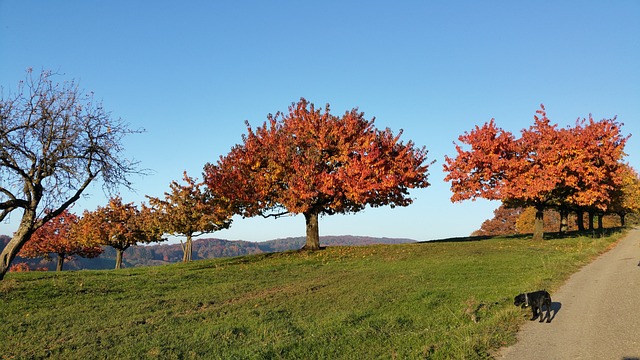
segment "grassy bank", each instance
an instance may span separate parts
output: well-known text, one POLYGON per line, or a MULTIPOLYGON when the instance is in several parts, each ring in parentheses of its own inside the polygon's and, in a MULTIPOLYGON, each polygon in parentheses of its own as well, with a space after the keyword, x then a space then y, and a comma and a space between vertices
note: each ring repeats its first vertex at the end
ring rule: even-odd
POLYGON ((39 358, 46 357, 74 359, 109 358, 129 359, 138 358, 186 359, 207 358, 231 359, 418 358, 486 358, 491 350, 514 341, 517 328, 529 314, 511 305, 513 296, 520 292, 546 288, 552 292, 571 274, 619 238, 619 233, 606 238, 575 237, 537 242, 521 238, 501 238, 464 242, 441 242, 360 247, 337 247, 315 252, 294 252, 201 261, 185 264, 120 270, 9 274, 0 284, 0 357, 4 359, 39 358))

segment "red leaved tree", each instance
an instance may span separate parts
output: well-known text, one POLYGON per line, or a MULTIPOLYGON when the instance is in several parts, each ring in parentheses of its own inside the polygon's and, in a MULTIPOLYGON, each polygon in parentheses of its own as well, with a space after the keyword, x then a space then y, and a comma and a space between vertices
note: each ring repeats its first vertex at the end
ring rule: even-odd
POLYGON ((96 244, 113 247, 116 251, 116 269, 121 269, 124 251, 130 247, 139 243, 147 243, 164 241, 161 230, 157 225, 155 217, 150 208, 143 205, 141 210, 131 203, 122 203, 122 199, 118 196, 110 199, 106 207, 99 207, 94 211, 85 211, 76 228, 75 236, 85 243, 96 244))
POLYGON ((57 216, 36 230, 29 240, 26 242, 18 254, 18 256, 30 258, 43 257, 47 259, 51 259, 51 254, 57 254, 57 262, 56 271, 62 271, 65 259, 71 259, 75 256, 90 258, 96 257, 102 253, 102 248, 97 245, 93 245, 81 242, 72 235, 73 227, 77 225, 79 217, 65 209, 61 214, 57 216))
POLYGON ((444 180, 451 182, 451 201, 456 202, 466 200, 480 198, 491 200, 500 200, 504 198, 502 191, 510 175, 511 163, 517 154, 515 138, 512 134, 497 127, 493 119, 481 127, 477 126, 471 132, 466 132, 458 138, 461 143, 470 146, 470 150, 464 150, 462 146, 455 144, 457 155, 456 159, 445 156, 444 171, 448 173, 444 180))
POLYGON ((590 116, 588 121, 585 119, 578 121, 572 135, 576 146, 576 156, 571 163, 573 167, 570 172, 578 175, 575 183, 575 187, 570 196, 570 202, 578 207, 595 210, 602 213, 608 211, 612 201, 613 194, 623 186, 623 177, 625 173, 625 166, 621 161, 625 155, 624 148, 629 136, 623 136, 621 132, 621 125, 615 119, 604 119, 596 122, 590 116))
POLYGON ((243 136, 243 144, 234 146, 229 154, 220 158, 216 164, 206 164, 205 169, 205 181, 212 193, 222 198, 232 199, 235 212, 244 216, 278 217, 288 214, 301 214, 305 215, 307 239, 305 249, 319 249, 318 216, 342 213, 355 213, 369 206, 406 206, 410 204, 409 189, 427 187, 428 166, 425 162, 427 157, 427 149, 415 147, 413 142, 403 143, 390 129, 378 130, 374 125, 374 120, 365 120, 364 114, 354 109, 340 117, 332 115, 328 104, 324 109, 317 109, 304 98, 292 105, 287 114, 268 115, 268 121, 254 131, 247 122, 248 134, 243 136))
POLYGON ((558 208, 565 224, 569 210, 596 209, 603 212, 610 205, 614 191, 622 185, 621 169, 624 145, 628 137, 621 136, 620 125, 614 119, 579 121, 574 128, 560 129, 547 118, 545 109, 542 105, 534 117, 534 125, 521 131, 521 137, 516 139, 508 132, 496 127, 493 120, 459 137, 460 142, 471 147, 468 151, 456 144, 457 158, 445 157, 444 170, 449 173, 444 180, 451 181, 452 201, 480 198, 494 200, 498 199, 508 206, 517 207, 535 207, 536 213, 533 239, 542 239, 544 232, 543 214, 546 208, 558 208))
POLYGON ((534 227, 533 239, 543 239, 544 225, 543 218, 545 209, 557 205, 565 196, 561 193, 565 189, 561 186, 564 175, 562 171, 566 156, 567 142, 571 140, 566 131, 557 129, 557 125, 550 123, 543 105, 534 117, 534 123, 530 128, 521 130, 521 136, 516 142, 516 152, 513 160, 508 164, 510 168, 508 180, 502 190, 503 202, 511 206, 517 206, 524 207, 531 206, 536 209, 536 219, 534 227))
POLYGON ((183 177, 187 185, 181 185, 174 181, 170 184, 171 192, 166 194, 164 199, 156 198, 147 196, 159 222, 159 227, 166 233, 186 236, 186 241, 183 245, 183 262, 192 261, 192 237, 196 237, 205 233, 209 233, 230 227, 233 213, 228 202, 213 196, 205 189, 200 188, 205 184, 189 177, 185 171, 183 177))

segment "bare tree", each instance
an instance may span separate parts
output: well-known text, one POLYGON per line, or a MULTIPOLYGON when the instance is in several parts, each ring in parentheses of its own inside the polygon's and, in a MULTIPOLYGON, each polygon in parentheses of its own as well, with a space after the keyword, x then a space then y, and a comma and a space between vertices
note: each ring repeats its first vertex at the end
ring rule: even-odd
POLYGON ((60 214, 78 199, 91 182, 97 178, 101 179, 107 192, 122 186, 130 188, 129 175, 141 173, 136 162, 123 157, 122 140, 126 135, 142 131, 132 129, 121 119, 113 119, 110 113, 104 110, 100 102, 94 102, 93 93, 84 94, 75 81, 56 83, 52 80, 57 74, 44 70, 36 78, 28 68, 25 80, 20 82, 16 93, 8 96, 0 95, 0 222, 16 209, 23 211, 18 229, 0 255, 0 281, 9 268, 10 264, 23 245, 40 226, 60 214))

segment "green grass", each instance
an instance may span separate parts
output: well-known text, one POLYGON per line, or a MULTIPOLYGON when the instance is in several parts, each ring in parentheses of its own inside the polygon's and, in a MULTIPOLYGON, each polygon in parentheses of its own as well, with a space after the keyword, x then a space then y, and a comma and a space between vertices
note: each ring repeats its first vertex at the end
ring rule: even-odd
POLYGON ((104 271, 84 271, 56 273, 11 273, 0 283, 0 358, 5 359, 57 358, 72 359, 156 359, 347 359, 488 358, 494 349, 514 341, 515 333, 528 314, 511 303, 517 293, 545 288, 553 292, 569 275, 621 237, 618 233, 606 238, 575 237, 537 242, 526 239, 502 238, 464 242, 442 242, 361 247, 336 247, 316 252, 293 252, 201 261, 167 266, 104 271))

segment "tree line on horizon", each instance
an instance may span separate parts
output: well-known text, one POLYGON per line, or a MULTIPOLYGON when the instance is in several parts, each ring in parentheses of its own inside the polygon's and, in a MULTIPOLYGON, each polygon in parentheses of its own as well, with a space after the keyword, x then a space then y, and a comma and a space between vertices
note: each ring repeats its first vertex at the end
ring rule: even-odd
MULTIPOLYGON (((359 212, 367 206, 407 206, 412 204, 409 189, 429 187, 427 149, 401 140, 402 130, 395 134, 388 128, 382 130, 355 108, 339 116, 331 114, 329 105, 319 109, 304 98, 290 106, 288 112, 269 114, 263 125, 253 129, 247 120, 247 134, 242 135, 242 141, 214 163, 204 164, 202 182, 183 173, 184 186, 173 180, 163 198, 148 196, 149 204, 124 203, 119 195, 112 195, 106 205, 76 217, 68 211, 90 183, 99 178, 111 195, 120 186, 131 188, 130 175, 143 173, 135 162, 122 156, 124 136, 144 132, 131 129, 122 119, 115 119, 89 94, 82 94, 74 82, 54 83, 52 72, 44 71, 36 78, 29 69, 26 80, 19 84, 17 93, 0 99, 0 222, 16 209, 24 211, 18 229, 0 254, 0 281, 20 251, 48 252, 91 257, 97 246, 111 246, 117 251, 116 269, 121 266, 123 252, 135 244, 163 241, 166 234, 185 236, 183 262, 192 260, 192 238, 231 226, 231 216, 276 218, 292 214, 304 214, 306 229, 305 250, 320 250, 318 220, 320 216, 359 212)), ((452 201, 481 198, 501 201, 509 207, 534 206, 537 211, 534 239, 542 238, 543 209, 555 207, 566 217, 567 212, 635 212, 637 205, 629 205, 630 194, 625 187, 625 180, 636 184, 639 176, 626 164, 622 163, 624 145, 628 137, 623 136, 615 119, 580 121, 572 128, 561 129, 551 124, 543 107, 529 129, 523 129, 520 139, 497 127, 493 120, 460 136, 459 141, 471 150, 456 144, 457 158, 445 157, 444 168, 453 193, 452 201)))
MULTIPOLYGON (((99 255, 95 257, 84 257, 77 254, 73 255, 68 253, 60 254, 52 250, 45 250, 40 253, 31 253, 23 254, 22 250, 16 258, 9 271, 21 272, 28 271, 61 271, 60 259, 63 258, 64 269, 76 270, 85 269, 112 269, 117 256, 116 249, 108 246, 101 246, 99 255)), ((305 244, 305 237, 293 237, 256 242, 210 238, 193 239, 193 260, 242 256, 254 254, 281 252, 299 249, 305 244)), ((122 267, 151 266, 169 264, 183 261, 184 255, 183 244, 175 243, 159 243, 152 246, 133 246, 126 251, 127 255, 123 258, 122 267)), ((377 244, 398 244, 415 242, 415 240, 405 239, 373 238, 374 237, 346 235, 342 236, 321 236, 321 245, 326 246, 361 246, 377 244)), ((0 235, 0 249, 11 240, 10 236, 0 235)), ((29 241, 23 249, 29 247, 29 241)))

